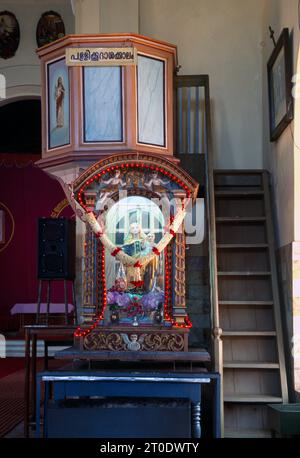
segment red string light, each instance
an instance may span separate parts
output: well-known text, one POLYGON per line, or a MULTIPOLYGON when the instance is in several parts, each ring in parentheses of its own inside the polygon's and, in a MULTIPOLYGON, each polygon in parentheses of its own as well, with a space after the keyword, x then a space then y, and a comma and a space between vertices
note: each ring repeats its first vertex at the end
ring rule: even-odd
POLYGON ((189 317, 187 315, 185 318, 185 322, 182 324, 178 323, 173 319, 172 314, 172 306, 170 302, 171 295, 170 294, 171 287, 170 276, 171 268, 170 261, 168 255, 168 250, 166 247, 165 252, 165 289, 164 312, 164 316, 165 320, 169 322, 173 327, 183 329, 187 329, 192 328, 192 323, 189 317))
POLYGON ((87 208, 85 204, 83 199, 85 190, 87 186, 94 182, 95 180, 99 179, 101 175, 105 175, 105 174, 117 169, 121 167, 122 168, 126 167, 127 168, 143 168, 158 171, 163 174, 169 177, 173 181, 180 185, 186 192, 188 199, 191 195, 191 192, 186 184, 180 179, 167 170, 162 167, 155 166, 146 164, 139 162, 134 162, 118 165, 108 167, 87 180, 85 182, 81 187, 79 191, 77 196, 78 200, 83 208, 87 211, 87 208))
POLYGON ((170 273, 169 268, 170 268, 168 256, 168 250, 166 247, 164 252, 165 256, 165 291, 164 310, 164 314, 165 320, 171 322, 170 307, 169 301, 170 285, 169 277, 170 279, 170 273))

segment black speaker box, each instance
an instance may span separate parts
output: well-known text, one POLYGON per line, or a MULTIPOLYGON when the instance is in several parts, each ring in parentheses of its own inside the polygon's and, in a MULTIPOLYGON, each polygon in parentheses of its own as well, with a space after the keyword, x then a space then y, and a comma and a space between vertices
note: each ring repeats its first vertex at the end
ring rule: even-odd
POLYGON ((38 279, 64 279, 73 280, 75 277, 75 220, 64 218, 39 218, 38 223, 38 279))

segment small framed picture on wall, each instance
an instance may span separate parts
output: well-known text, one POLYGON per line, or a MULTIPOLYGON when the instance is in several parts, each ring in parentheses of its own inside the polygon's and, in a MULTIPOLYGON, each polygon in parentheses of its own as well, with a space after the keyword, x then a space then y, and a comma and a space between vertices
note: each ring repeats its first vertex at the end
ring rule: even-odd
POLYGON ((37 25, 36 34, 36 38, 38 47, 40 47, 50 43, 65 36, 65 28, 63 20, 61 16, 57 12, 53 11, 48 11, 43 13, 37 25))
POLYGON ((292 52, 288 28, 284 28, 269 59, 267 66, 268 74, 269 115, 270 131, 270 141, 274 142, 277 140, 293 118, 292 76, 292 52))
POLYGON ((15 54, 19 46, 20 40, 20 31, 19 24, 17 20, 15 15, 11 12, 7 11, 1 11, 0 14, 0 58, 7 59, 12 58, 15 54))

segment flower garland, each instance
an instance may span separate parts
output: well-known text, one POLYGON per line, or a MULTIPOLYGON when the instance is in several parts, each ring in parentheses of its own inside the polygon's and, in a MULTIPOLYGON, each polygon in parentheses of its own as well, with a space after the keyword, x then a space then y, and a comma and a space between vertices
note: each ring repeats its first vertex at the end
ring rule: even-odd
POLYGON ((143 313, 143 309, 142 306, 138 300, 136 299, 138 298, 134 298, 134 300, 125 308, 125 312, 126 312, 128 317, 133 317, 144 314, 143 313))
MULTIPOLYGON (((69 189, 68 198, 72 200, 72 206, 76 208, 77 215, 85 222, 89 223, 96 237, 99 238, 107 250, 127 267, 133 266, 138 270, 147 265, 153 258, 161 253, 178 231, 185 217, 186 213, 183 200, 180 210, 179 208, 176 215, 170 218, 170 225, 160 242, 153 247, 152 253, 137 259, 130 256, 124 253, 121 248, 113 244, 108 238, 105 233, 103 220, 101 220, 101 227, 96 219, 94 213, 87 208, 83 199, 85 188, 97 180, 107 173, 121 170, 135 169, 140 168, 155 172, 159 172, 179 185, 184 190, 189 202, 191 196, 191 192, 188 186, 179 178, 164 168, 139 162, 132 162, 119 165, 110 166, 86 180, 77 193, 78 202, 74 197, 73 189, 69 189)), ((138 271, 135 280, 141 281, 138 271)))
POLYGON ((102 243, 111 255, 121 262, 126 267, 132 267, 138 270, 135 281, 141 281, 139 274, 140 269, 148 265, 152 261, 155 256, 159 256, 169 243, 178 231, 181 226, 186 214, 185 208, 179 208, 174 219, 170 220, 169 230, 164 235, 158 244, 155 245, 152 249, 152 253, 150 253, 137 259, 127 254, 119 247, 112 243, 100 225, 92 211, 86 212, 85 217, 96 237, 100 239, 102 243))

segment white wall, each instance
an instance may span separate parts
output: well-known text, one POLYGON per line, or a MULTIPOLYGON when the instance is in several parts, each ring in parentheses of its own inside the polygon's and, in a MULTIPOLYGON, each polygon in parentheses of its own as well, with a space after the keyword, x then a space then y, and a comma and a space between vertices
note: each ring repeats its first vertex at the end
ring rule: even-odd
POLYGON ((124 32, 139 33, 139 0, 100 0, 100 27, 101 33, 124 32))
POLYGON ((71 4, 70 0, 11 0, 7 1, 0 1, 0 11, 7 10, 14 13, 19 23, 20 31, 20 43, 15 56, 9 59, 4 59, 0 58, 0 73, 6 77, 7 91, 7 98, 21 97, 23 96, 40 95, 40 63, 35 51, 37 47, 36 38, 36 27, 42 13, 51 10, 58 12, 62 17, 65 25, 66 33, 74 33, 74 16, 72 12, 71 4))
MULTIPOLYGON (((94 16, 88 13, 98 9, 97 0, 73 0, 73 6, 85 11, 81 21, 76 20, 76 27, 84 27, 84 32, 97 32, 97 23, 99 23, 99 32, 137 32, 170 42, 178 45, 179 62, 182 66, 180 74, 209 74, 213 109, 215 160, 216 168, 262 168, 262 121, 261 98, 262 87, 261 72, 261 28, 262 0, 139 0, 98 0, 101 9, 94 16)), ((74 32, 74 19, 70 0, 13 0, 4 2, 0 0, 0 8, 14 12, 19 20, 21 31, 21 39, 20 46, 15 57, 6 61, 0 58, 0 73, 6 74, 8 85, 8 97, 29 93, 38 95, 40 91, 40 79, 39 64, 35 51, 35 28, 41 13, 50 9, 58 11, 64 19, 67 33, 74 32)))
POLYGON ((300 153, 294 141, 293 137, 295 137, 296 143, 300 146, 300 138, 299 131, 296 127, 299 122, 294 121, 299 118, 299 102, 295 99, 295 119, 285 130, 277 141, 272 143, 269 140, 269 125, 267 87, 267 73, 266 69, 268 59, 274 47, 269 37, 269 33, 268 26, 271 25, 275 32, 275 38, 278 39, 281 32, 284 27, 288 27, 292 35, 293 47, 293 58, 294 62, 293 69, 293 74, 297 73, 297 67, 299 43, 298 0, 264 0, 263 31, 264 48, 263 57, 263 111, 264 115, 263 120, 263 126, 264 166, 271 172, 274 196, 278 224, 279 246, 284 246, 296 240, 300 230, 299 218, 294 217, 299 211, 298 193, 294 192, 297 185, 297 170, 299 173, 298 158, 300 153))
MULTIPOLYGON (((292 218, 293 213, 298 211, 295 190, 297 184, 292 171, 296 174, 300 167, 297 167, 298 156, 293 144, 290 128, 285 131, 276 144, 270 144, 269 139, 266 63, 273 46, 268 34, 268 25, 272 24, 277 36, 285 25, 294 30, 295 42, 295 67, 297 62, 297 51, 299 39, 298 14, 298 0, 138 0, 74 0, 73 5, 79 4, 86 17, 98 1, 100 15, 95 20, 99 25, 99 31, 106 33, 130 31, 137 32, 177 44, 181 69, 180 74, 209 74, 213 109, 215 166, 219 168, 260 168, 264 166, 272 172, 278 220, 280 247, 300 237, 300 217, 292 218)), ((6 76, 8 97, 40 94, 40 76, 39 61, 35 52, 36 47, 35 34, 37 22, 43 12, 52 9, 60 13, 65 21, 66 33, 74 33, 75 21, 70 0, 0 0, 0 10, 7 9, 15 14, 20 23, 21 41, 15 57, 5 60, 0 58, 0 72, 6 76)), ((296 128, 294 135, 299 137, 296 144, 300 145, 300 132, 296 128)), ((89 20, 84 20, 84 28, 89 29, 89 20)))
POLYGON ((262 112, 261 93, 262 89, 261 70, 261 32, 262 0, 140 0, 140 33, 177 44, 181 69, 180 74, 209 74, 214 115, 215 166, 219 168, 262 168, 262 112))
POLYGON ((299 95, 295 100, 294 121, 287 127, 276 142, 270 143, 269 138, 269 128, 266 67, 268 59, 273 49, 273 45, 268 36, 268 28, 270 24, 275 31, 276 40, 278 38, 283 28, 287 26, 290 30, 293 47, 293 74, 300 73, 299 48, 300 10, 298 10, 299 0, 264 0, 263 29, 263 35, 265 44, 263 56, 263 74, 264 78, 263 93, 263 125, 264 165, 271 172, 277 223, 280 252, 282 284, 284 296, 283 306, 286 314, 288 348, 291 355, 293 385, 299 396, 300 388, 300 351, 298 343, 300 338, 300 238, 300 185, 299 181, 300 175, 300 128, 299 124, 300 112, 300 77, 297 91, 299 95))

